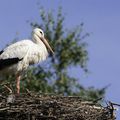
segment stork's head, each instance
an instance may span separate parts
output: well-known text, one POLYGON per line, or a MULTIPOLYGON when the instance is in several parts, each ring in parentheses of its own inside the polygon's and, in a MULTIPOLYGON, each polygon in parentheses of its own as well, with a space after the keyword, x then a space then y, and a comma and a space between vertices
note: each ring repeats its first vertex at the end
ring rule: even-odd
POLYGON ((36 43, 38 42, 39 44, 40 39, 44 44, 48 49, 49 49, 52 54, 54 54, 54 53, 48 42, 44 36, 44 34, 43 30, 42 30, 39 28, 35 28, 32 33, 33 39, 36 43))

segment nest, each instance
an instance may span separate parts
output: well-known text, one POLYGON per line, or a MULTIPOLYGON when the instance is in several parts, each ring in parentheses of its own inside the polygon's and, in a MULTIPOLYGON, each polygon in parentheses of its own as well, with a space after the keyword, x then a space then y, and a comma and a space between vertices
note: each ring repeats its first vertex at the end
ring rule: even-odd
POLYGON ((83 100, 79 97, 68 96, 68 97, 57 95, 51 95, 45 94, 47 95, 35 94, 31 94, 25 93, 27 94, 21 94, 20 96, 16 96, 12 94, 8 96, 5 96, 1 95, 0 98, 0 120, 115 120, 115 116, 113 114, 114 110, 113 109, 110 105, 108 105, 105 107, 103 107, 99 104, 94 103, 89 101, 85 101, 83 100))

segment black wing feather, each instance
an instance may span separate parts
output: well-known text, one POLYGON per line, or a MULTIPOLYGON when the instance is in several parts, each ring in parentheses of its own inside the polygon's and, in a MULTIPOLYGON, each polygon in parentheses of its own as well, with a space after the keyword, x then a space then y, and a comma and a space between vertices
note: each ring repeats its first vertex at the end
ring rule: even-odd
POLYGON ((2 51, 4 50, 0 51, 0 55, 5 51, 2 51))
POLYGON ((0 70, 4 69, 5 68, 15 64, 22 60, 23 58, 22 59, 16 58, 10 58, 6 59, 0 59, 0 70))

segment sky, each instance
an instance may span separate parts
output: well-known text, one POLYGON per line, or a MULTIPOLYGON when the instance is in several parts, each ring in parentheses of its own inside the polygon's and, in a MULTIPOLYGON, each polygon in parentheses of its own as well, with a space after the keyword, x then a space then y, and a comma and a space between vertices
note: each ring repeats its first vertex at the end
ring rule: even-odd
MULTIPOLYGON (((119 94, 120 90, 120 56, 119 54, 120 48, 120 1, 118 0, 115 1, 111 0, 55 0, 18 0, 20 1, 14 0, 1 0, 0 3, 0 49, 4 48, 5 46, 11 42, 14 38, 19 37, 20 40, 30 37, 31 33, 31 26, 25 21, 35 21, 39 22, 40 21, 39 12, 39 7, 42 6, 48 11, 52 9, 55 13, 59 6, 62 6, 63 10, 63 12, 65 15, 65 20, 64 27, 70 29, 74 28, 75 26, 81 24, 79 23, 84 22, 84 31, 90 33, 90 37, 86 38, 86 42, 88 43, 88 47, 87 47, 89 54, 88 68, 90 72, 87 75, 82 72, 78 68, 74 73, 73 71, 73 75, 80 79, 80 81, 83 85, 87 87, 89 86, 93 86, 96 88, 101 88, 107 86, 109 86, 106 92, 106 100, 108 100, 112 101, 116 103, 120 103, 120 98, 119 94)), ((120 119, 120 118, 119 114, 117 119, 120 119)), ((120 113, 120 111, 117 112, 120 113)))

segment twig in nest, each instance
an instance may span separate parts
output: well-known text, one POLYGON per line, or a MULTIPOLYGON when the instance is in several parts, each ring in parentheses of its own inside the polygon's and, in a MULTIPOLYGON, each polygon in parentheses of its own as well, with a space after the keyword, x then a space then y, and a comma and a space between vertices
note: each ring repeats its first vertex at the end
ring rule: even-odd
POLYGON ((114 114, 113 115, 114 111, 113 113, 114 110, 114 107, 112 103, 109 101, 110 107, 111 118, 113 118, 114 114))
POLYGON ((114 103, 109 101, 109 103, 113 104, 111 105, 119 106, 120 108, 120 104, 114 103))
POLYGON ((96 99, 92 102, 95 103, 96 103, 104 98, 101 97, 96 99))
POLYGON ((6 85, 3 86, 10 92, 8 93, 12 94, 13 92, 11 88, 10 88, 6 85))
POLYGON ((28 95, 32 96, 30 90, 28 89, 26 89, 28 95))

